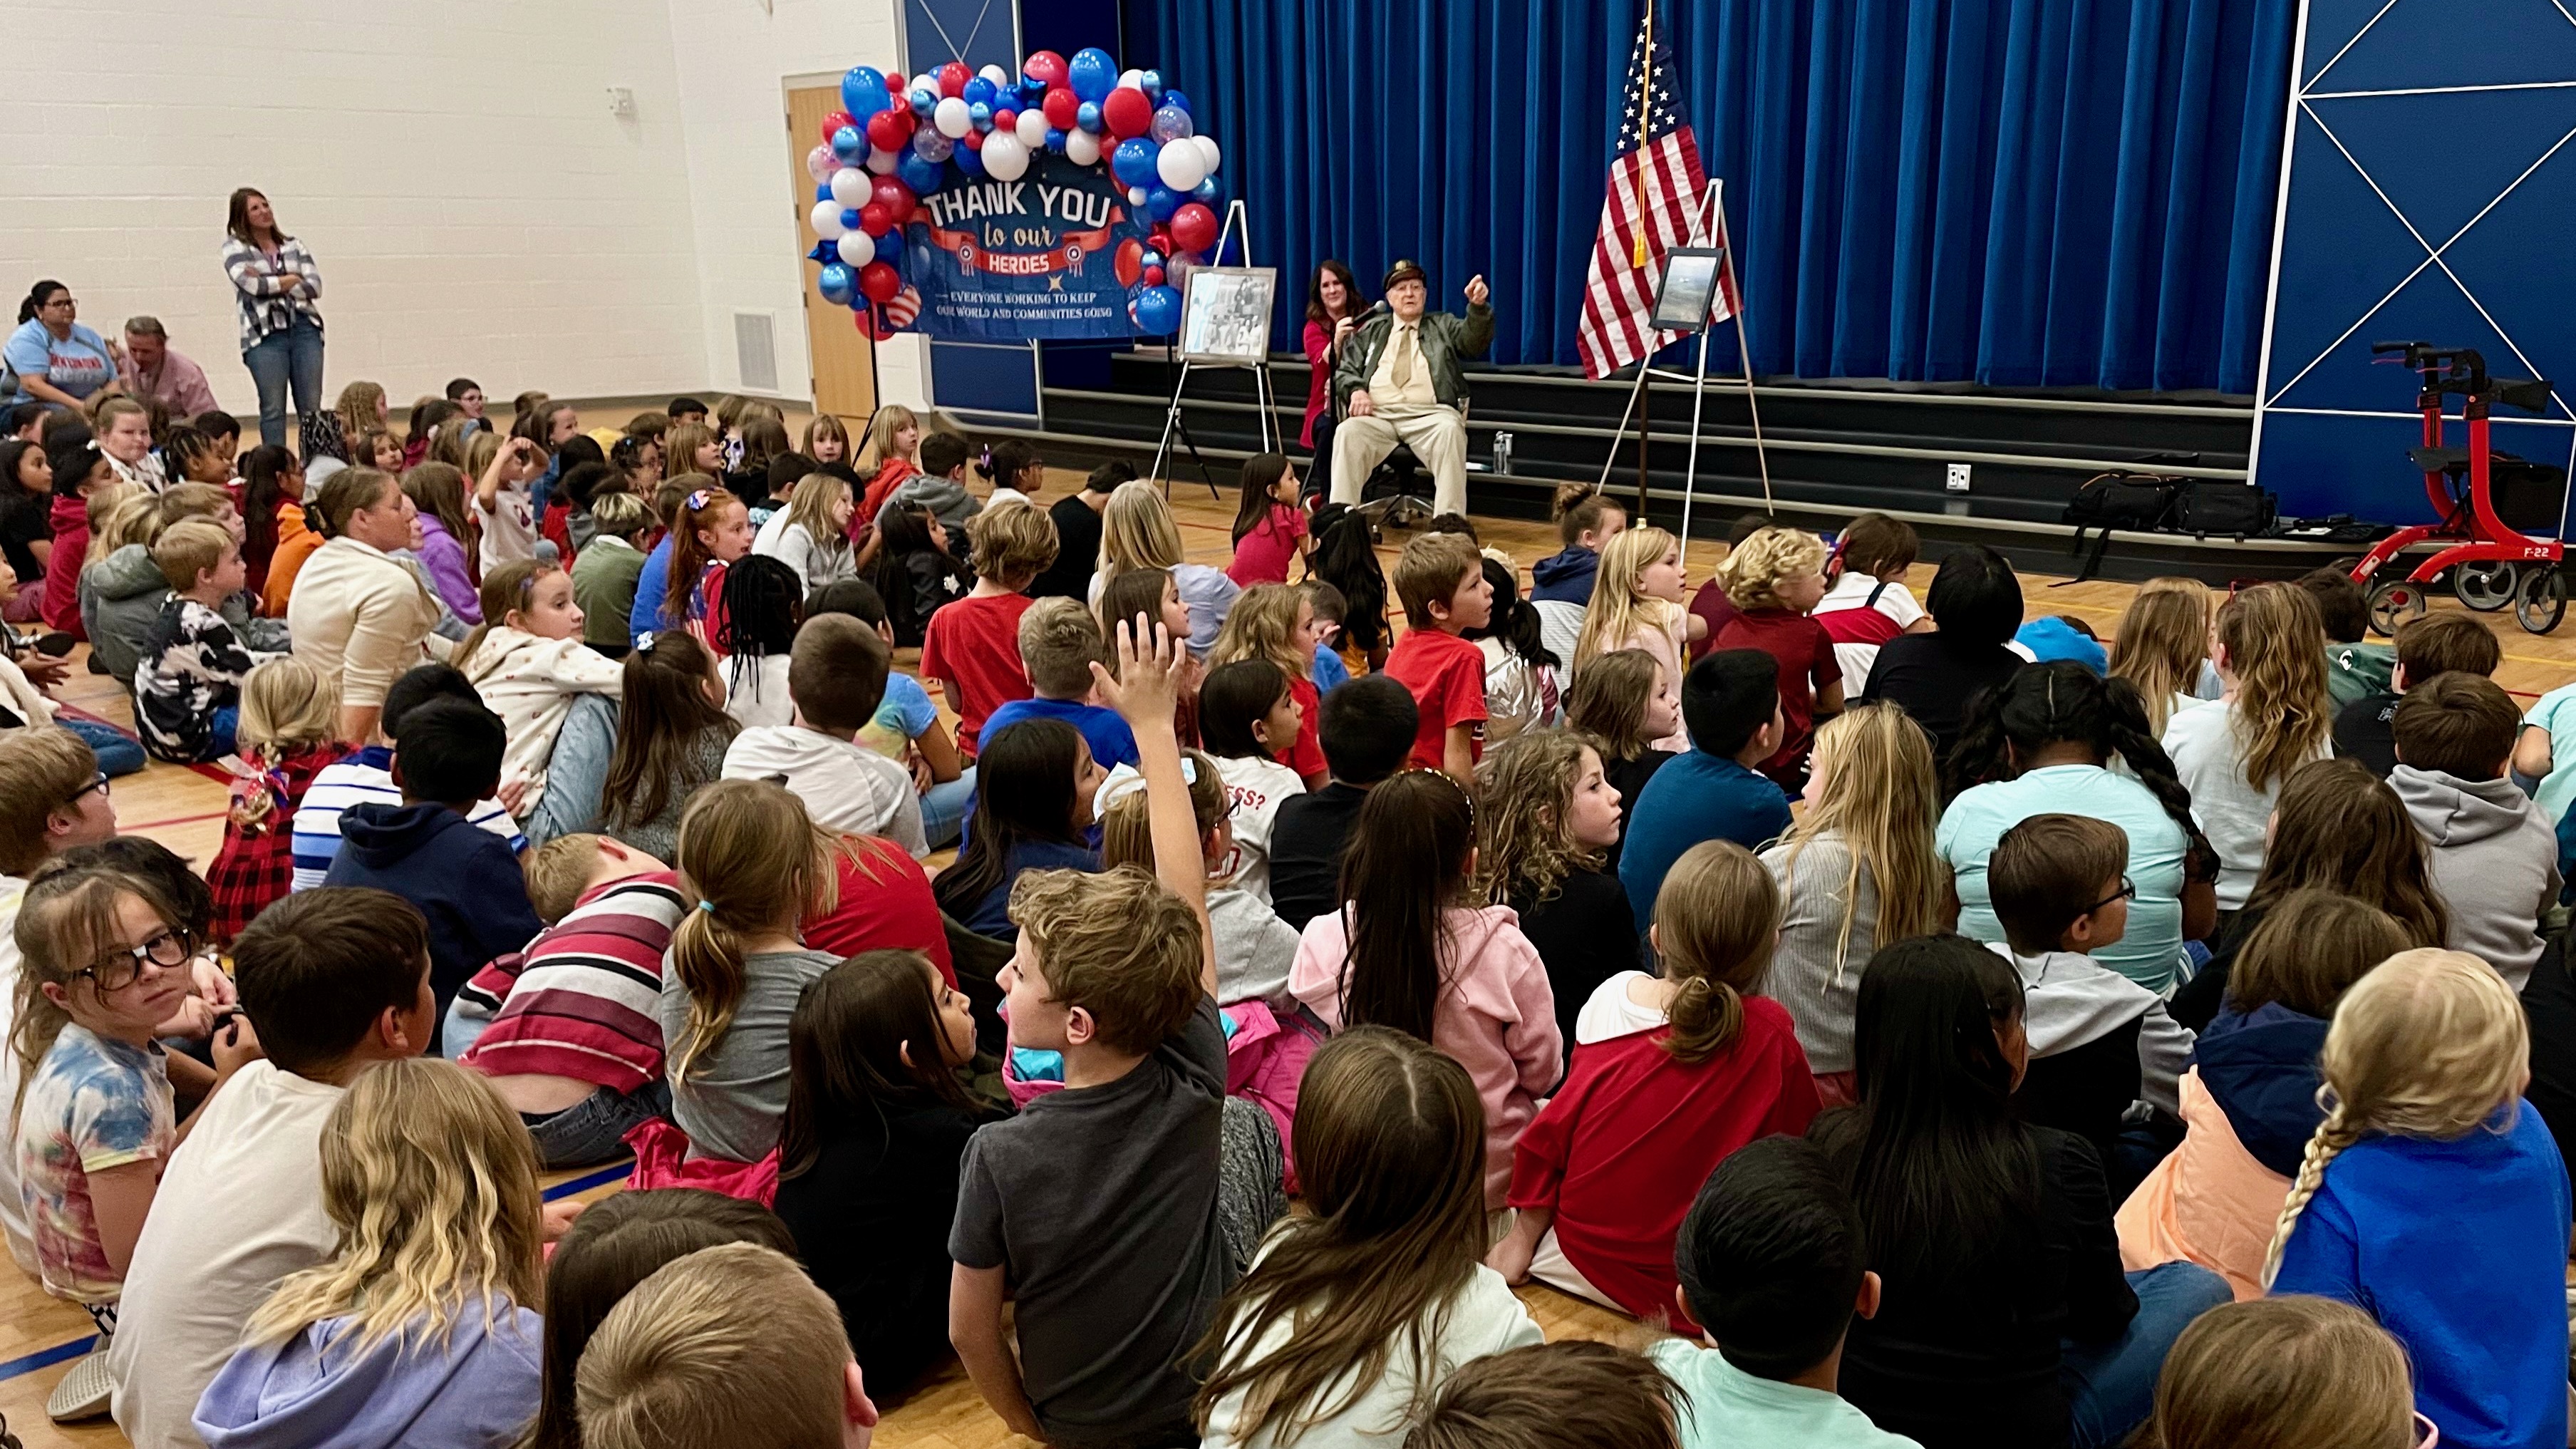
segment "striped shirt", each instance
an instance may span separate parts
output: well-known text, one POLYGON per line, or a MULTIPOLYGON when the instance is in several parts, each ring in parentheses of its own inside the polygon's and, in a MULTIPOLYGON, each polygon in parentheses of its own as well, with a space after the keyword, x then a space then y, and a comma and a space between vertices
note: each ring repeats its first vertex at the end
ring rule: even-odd
POLYGON ((499 957, 477 974, 458 997, 458 1011, 488 1010, 494 1015, 460 1063, 489 1076, 553 1075, 589 1082, 628 1095, 661 1076, 664 1035, 656 1012, 669 940, 692 903, 680 893, 672 871, 659 871, 602 884, 586 894, 569 914, 530 943, 524 954, 499 957))
POLYGON ((240 346, 246 352, 269 335, 287 331, 298 321, 310 322, 317 330, 323 325, 317 299, 322 286, 317 264, 302 243, 293 237, 280 237, 278 250, 273 259, 264 249, 230 236, 222 247, 222 265, 237 294, 240 346), (289 295, 284 284, 289 274, 303 278, 303 289, 289 295))
MULTIPOLYGON (((292 825, 293 874, 291 892, 319 887, 341 847, 341 815, 350 807, 364 803, 402 804, 402 795, 389 774, 393 751, 385 746, 371 746, 318 772, 295 812, 292 825)), ((525 851, 527 843, 507 809, 496 800, 485 799, 467 814, 470 822, 503 838, 515 854, 525 851)))

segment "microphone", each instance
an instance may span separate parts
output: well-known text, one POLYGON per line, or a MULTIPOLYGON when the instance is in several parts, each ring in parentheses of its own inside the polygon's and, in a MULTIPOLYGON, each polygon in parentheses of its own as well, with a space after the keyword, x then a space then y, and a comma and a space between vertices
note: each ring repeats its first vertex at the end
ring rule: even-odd
POLYGON ((1364 322, 1379 315, 1390 313, 1392 309, 1389 303, 1382 297, 1361 315, 1360 320, 1364 322))

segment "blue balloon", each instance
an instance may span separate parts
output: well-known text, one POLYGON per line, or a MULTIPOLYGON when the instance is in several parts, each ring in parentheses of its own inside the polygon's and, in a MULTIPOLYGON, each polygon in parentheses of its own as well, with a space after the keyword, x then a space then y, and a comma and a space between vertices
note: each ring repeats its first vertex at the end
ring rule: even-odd
POLYGON ((1218 176, 1211 174, 1194 187, 1189 194, 1190 199, 1215 209, 1222 208, 1226 195, 1224 184, 1218 176))
POLYGON ((837 261, 823 267, 819 280, 819 290, 824 299, 837 305, 847 305, 854 290, 854 276, 851 268, 837 261))
POLYGON ((1160 100, 1161 105, 1178 107, 1184 114, 1190 115, 1195 119, 1194 109, 1187 96, 1176 88, 1166 87, 1160 100))
POLYGON ((829 264, 836 262, 837 258, 836 243, 828 241, 820 241, 806 254, 809 260, 829 264))
POLYGON ((1151 286, 1143 289, 1135 300, 1134 311, 1138 326, 1146 335, 1165 336, 1176 331, 1181 317, 1182 304, 1179 292, 1170 286, 1151 286))
POLYGON ((860 212, 854 208, 846 208, 842 211, 841 218, 844 232, 854 232, 862 230, 860 212))
POLYGON ((863 132, 854 126, 842 126, 835 131, 831 140, 831 149, 836 158, 848 165, 861 165, 870 153, 869 144, 863 132))
POLYGON ((1056 154, 1064 154, 1068 134, 1060 128, 1049 127, 1044 142, 1048 150, 1056 154))
POLYGON ((934 91, 925 89, 914 89, 908 93, 908 104, 917 118, 929 119, 934 112, 939 95, 934 91))
POLYGON ((841 81, 841 96, 844 109, 863 122, 869 117, 888 108, 890 97, 883 74, 874 68, 862 65, 849 70, 841 81))
POLYGON ((1084 102, 1078 107, 1077 124, 1081 130, 1094 134, 1101 134, 1103 123, 1099 105, 1092 102, 1084 102))
POLYGON ((1122 184, 1130 187, 1149 186, 1156 183, 1158 147, 1151 141, 1141 137, 1132 137, 1119 143, 1111 157, 1112 172, 1122 184))
POLYGON ((1115 62, 1107 52, 1096 47, 1087 47, 1070 58, 1068 69, 1068 84, 1081 100, 1096 102, 1102 100, 1115 88, 1119 72, 1115 62))
POLYGON ((1141 253, 1139 259, 1139 267, 1157 267, 1166 265, 1166 257, 1160 250, 1148 246, 1141 253))
POLYGON ((987 173, 978 149, 958 144, 952 153, 950 160, 971 178, 980 178, 987 173))
POLYGON ((829 182, 824 183, 818 183, 814 200, 818 202, 832 200, 829 182))
POLYGON ((989 78, 979 75, 966 82, 961 97, 971 104, 989 104, 997 98, 999 91, 989 78))
POLYGON ((1149 185, 1146 209, 1155 222, 1168 222, 1184 200, 1182 195, 1159 183, 1149 185))
POLYGON ((901 159, 896 173, 900 180, 918 196, 931 194, 939 190, 944 180, 943 168, 940 163, 932 161, 916 152, 907 152, 901 159))
POLYGON ((1144 94, 1151 98, 1159 96, 1164 88, 1164 81, 1158 69, 1146 69, 1140 73, 1139 85, 1144 94))
POLYGON ((993 107, 987 102, 974 102, 969 105, 970 122, 977 131, 989 131, 993 124, 993 107))

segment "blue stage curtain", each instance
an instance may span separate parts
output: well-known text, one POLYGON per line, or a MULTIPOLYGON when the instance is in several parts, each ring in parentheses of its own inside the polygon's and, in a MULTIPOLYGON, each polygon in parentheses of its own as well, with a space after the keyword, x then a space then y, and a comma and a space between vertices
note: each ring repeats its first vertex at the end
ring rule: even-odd
MULTIPOLYGON (((2251 393, 2259 350, 2296 0, 1698 0, 1662 6, 1682 100, 1738 242, 1754 362, 1761 374, 2251 393)), ((1582 293, 1640 0, 1124 0, 1126 65, 1158 67, 1192 98, 1233 194, 1247 197, 1255 261, 1283 268, 1277 344, 1295 347, 1309 268, 1322 256, 1350 261, 1368 291, 1396 257, 1420 259, 1448 308, 1472 273, 1487 275, 1499 310, 1496 361, 1574 363, 1582 293)), ((1711 362, 1735 366, 1733 329, 1724 328, 1711 362)))

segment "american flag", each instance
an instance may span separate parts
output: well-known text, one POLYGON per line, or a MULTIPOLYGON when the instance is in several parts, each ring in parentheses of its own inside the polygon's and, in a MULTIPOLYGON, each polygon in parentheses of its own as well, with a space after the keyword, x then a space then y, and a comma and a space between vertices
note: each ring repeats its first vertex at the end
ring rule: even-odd
MULTIPOLYGON (((1691 128, 1681 118, 1669 79, 1674 62, 1656 28, 1650 3, 1625 86, 1618 146, 1610 168, 1603 213, 1587 276, 1578 345, 1586 376, 1599 379, 1669 343, 1674 335, 1648 329, 1665 253, 1671 247, 1706 245, 1699 231, 1699 207, 1708 183, 1691 128)), ((1713 321, 1733 316, 1737 303, 1731 264, 1721 270, 1721 290, 1713 302, 1713 321)))

